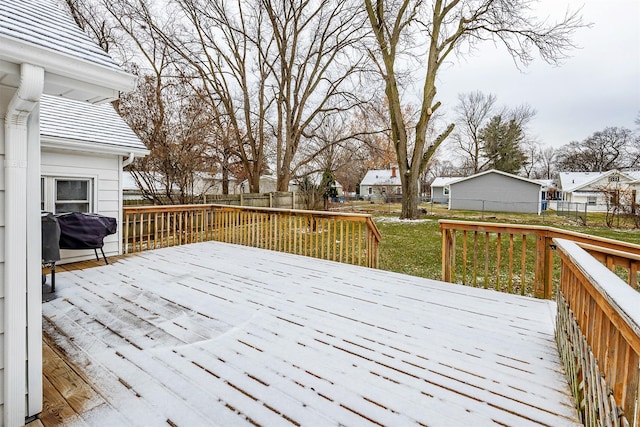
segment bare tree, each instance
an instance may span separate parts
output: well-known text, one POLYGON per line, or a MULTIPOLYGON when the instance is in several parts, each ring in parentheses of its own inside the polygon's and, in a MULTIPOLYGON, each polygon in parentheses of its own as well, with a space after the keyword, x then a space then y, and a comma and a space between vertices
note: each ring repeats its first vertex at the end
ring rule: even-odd
POLYGON ((512 173, 522 172, 528 176, 532 175, 537 155, 538 143, 527 134, 527 125, 536 116, 536 111, 527 104, 523 104, 514 108, 496 106, 497 98, 493 95, 477 91, 459 95, 456 107, 456 130, 452 135, 454 150, 462 161, 462 170, 466 175, 473 174, 492 168, 497 168, 512 173), (486 138, 492 134, 494 138, 486 138))
POLYGON ((539 169, 538 178, 547 179, 551 179, 555 176, 556 172, 555 167, 555 157, 556 153, 554 147, 548 146, 541 149, 539 160, 539 169))
POLYGON ((179 34, 169 32, 155 23, 155 17, 145 13, 145 20, 199 76, 209 94, 209 104, 220 117, 225 117, 234 133, 234 149, 247 171, 251 191, 259 192, 259 176, 268 160, 275 162, 279 190, 286 190, 297 164, 309 160, 300 155, 299 148, 317 134, 328 116, 340 113, 358 104, 360 91, 353 90, 355 81, 352 77, 361 68, 364 56, 352 47, 360 38, 362 17, 353 1, 322 0, 317 2, 294 0, 275 1, 267 0, 231 1, 175 0, 186 25, 179 34), (272 147, 274 159, 266 159, 272 147))
POLYGON ((525 140, 522 145, 522 148, 527 160, 522 164, 522 172, 525 177, 530 178, 538 178, 538 171, 540 167, 542 154, 542 146, 538 141, 534 140, 525 140))
POLYGON ((150 151, 150 155, 134 162, 129 169, 144 197, 157 204, 174 203, 191 203, 208 190, 207 175, 216 171, 216 166, 212 160, 215 152, 213 145, 214 122, 207 106, 200 101, 203 95, 202 91, 184 71, 163 39, 153 32, 140 18, 137 5, 126 0, 90 1, 66 0, 76 21, 109 52, 119 54, 119 58, 129 70, 140 77, 136 91, 123 96, 114 106, 150 151))
POLYGON ((418 179, 438 147, 453 130, 453 125, 449 125, 444 131, 432 138, 427 139, 427 132, 434 113, 442 104, 437 100, 436 80, 442 65, 452 53, 459 52, 466 46, 472 49, 479 43, 488 40, 501 43, 518 63, 526 65, 533 60, 532 51, 536 49, 544 61, 557 63, 573 45, 570 38, 575 30, 583 25, 578 13, 568 13, 559 22, 550 24, 547 20, 537 20, 532 14, 532 0, 493 0, 471 1, 458 0, 425 2, 420 0, 363 0, 375 39, 369 51, 384 81, 385 91, 389 104, 392 139, 396 151, 402 184, 403 195, 401 218, 415 218, 418 214, 418 179), (406 61, 397 61, 404 51, 419 55, 421 50, 425 51, 424 57, 426 61, 419 116, 415 126, 413 140, 409 140, 410 130, 403 114, 400 84, 401 72, 396 68, 406 61), (426 41, 425 45, 414 42, 420 38, 426 41), (417 46, 411 51, 410 45, 417 46))
POLYGON ((581 142, 574 141, 558 149, 556 153, 556 165, 558 169, 565 171, 590 171, 595 172, 630 167, 634 166, 634 157, 629 158, 629 149, 634 143, 635 139, 632 131, 626 128, 614 127, 608 127, 603 130, 596 132, 581 142))
POLYGON ((465 170, 472 174, 480 173, 482 160, 482 142, 480 138, 480 131, 485 125, 494 112, 497 98, 492 94, 485 94, 479 91, 461 94, 458 97, 458 103, 455 108, 456 114, 456 131, 452 136, 457 151, 462 154, 463 164, 465 170))

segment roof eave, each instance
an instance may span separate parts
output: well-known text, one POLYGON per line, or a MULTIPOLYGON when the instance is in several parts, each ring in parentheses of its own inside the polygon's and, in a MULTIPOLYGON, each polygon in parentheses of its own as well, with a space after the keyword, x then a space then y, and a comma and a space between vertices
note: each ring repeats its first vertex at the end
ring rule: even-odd
POLYGON ((145 148, 131 146, 115 145, 111 145, 82 140, 78 140, 42 135, 41 138, 41 148, 89 153, 96 154, 121 155, 128 155, 132 153, 137 157, 142 157, 151 153, 145 148))
POLYGON ((43 67, 46 73, 45 82, 45 93, 96 103, 106 102, 118 99, 121 92, 130 92, 134 90, 136 85, 136 76, 116 68, 81 60, 56 51, 29 44, 22 41, 0 35, 0 59, 16 64, 27 63, 43 67))

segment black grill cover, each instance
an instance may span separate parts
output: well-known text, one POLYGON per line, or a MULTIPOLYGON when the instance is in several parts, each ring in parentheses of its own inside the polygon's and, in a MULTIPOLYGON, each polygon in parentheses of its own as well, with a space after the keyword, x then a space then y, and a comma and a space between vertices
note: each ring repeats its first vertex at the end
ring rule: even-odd
POLYGON ((117 229, 117 222, 115 218, 108 217, 96 214, 89 214, 76 212, 62 214, 56 215, 60 228, 60 249, 95 249, 103 247, 103 240, 105 236, 116 233, 117 229))
POLYGON ((42 250, 42 260, 45 262, 54 262, 60 260, 60 254, 59 243, 61 231, 57 220, 52 213, 42 212, 41 215, 41 228, 42 250))

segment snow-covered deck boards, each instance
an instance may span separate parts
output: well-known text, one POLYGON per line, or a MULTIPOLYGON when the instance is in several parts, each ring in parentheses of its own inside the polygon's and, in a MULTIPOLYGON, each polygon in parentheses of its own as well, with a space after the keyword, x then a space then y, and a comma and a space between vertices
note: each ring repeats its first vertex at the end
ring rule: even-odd
POLYGON ((100 404, 89 405, 82 417, 88 425, 175 425, 182 426, 255 424, 266 425, 476 425, 577 425, 576 415, 553 340, 554 303, 304 257, 215 242, 209 242, 140 253, 107 266, 57 274, 57 299, 44 304, 45 329, 83 371, 101 397, 100 404))

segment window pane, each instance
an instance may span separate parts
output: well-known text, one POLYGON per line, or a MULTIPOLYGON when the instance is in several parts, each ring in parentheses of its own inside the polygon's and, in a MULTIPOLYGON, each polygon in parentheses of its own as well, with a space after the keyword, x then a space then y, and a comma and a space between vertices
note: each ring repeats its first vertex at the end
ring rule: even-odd
POLYGON ((56 180, 56 189, 57 201, 70 200, 88 200, 88 181, 84 180, 56 180))
POLYGON ((89 213, 89 203, 56 203, 55 210, 56 214, 72 212, 78 212, 89 213))

